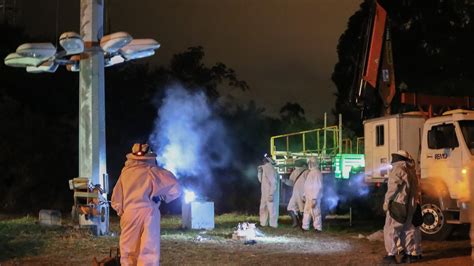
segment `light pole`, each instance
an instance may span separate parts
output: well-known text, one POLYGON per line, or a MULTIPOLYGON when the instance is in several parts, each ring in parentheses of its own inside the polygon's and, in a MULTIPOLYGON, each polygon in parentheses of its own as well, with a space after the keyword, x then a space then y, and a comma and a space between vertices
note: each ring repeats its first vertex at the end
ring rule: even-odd
POLYGON ((153 55, 160 45, 154 39, 133 39, 127 32, 117 32, 103 37, 103 19, 104 1, 92 0, 80 0, 80 34, 69 32, 63 33, 60 37, 61 51, 51 43, 27 43, 19 46, 15 53, 9 54, 4 61, 7 66, 26 68, 27 72, 35 73, 48 72, 55 72, 59 65, 64 65, 70 71, 79 71, 79 175, 83 179, 77 178, 70 181, 70 188, 74 190, 75 205, 73 209, 78 215, 79 225, 92 226, 96 229, 94 233, 98 235, 103 235, 108 233, 109 210, 107 200, 108 179, 106 165, 105 115, 104 68, 116 64, 153 55), (100 189, 94 190, 94 186, 100 186, 100 189), (81 203, 81 199, 86 201, 81 203))

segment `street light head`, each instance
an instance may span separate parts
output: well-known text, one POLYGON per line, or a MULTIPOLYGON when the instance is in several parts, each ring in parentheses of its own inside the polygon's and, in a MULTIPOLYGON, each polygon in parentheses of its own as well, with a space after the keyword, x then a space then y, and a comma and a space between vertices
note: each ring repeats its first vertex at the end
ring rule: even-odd
POLYGON ((116 55, 111 57, 106 57, 105 60, 105 67, 108 67, 117 64, 123 63, 126 60, 120 55, 116 55))
POLYGON ((10 53, 4 60, 5 65, 12 67, 20 67, 24 68, 25 67, 32 66, 34 67, 40 65, 41 63, 45 61, 45 59, 32 57, 23 56, 16 53, 10 53))
POLYGON ((36 67, 32 66, 28 66, 26 67, 26 71, 30 73, 40 73, 47 72, 52 73, 56 71, 58 67, 58 64, 54 63, 54 61, 50 60, 52 61, 47 61, 36 67))
POLYGON ((128 33, 124 32, 115 32, 117 33, 110 34, 105 36, 101 38, 100 45, 105 52, 108 53, 114 53, 131 42, 132 38, 128 33))
POLYGON ((64 49, 68 55, 71 54, 78 54, 83 52, 84 50, 84 43, 81 37, 78 33, 72 32, 66 32, 62 34, 61 35, 59 39, 60 44, 64 49))
POLYGON ((21 45, 17 48, 16 53, 24 57, 28 57, 39 58, 43 60, 45 60, 49 58, 54 56, 56 53, 56 48, 53 44, 49 43, 26 43, 21 45))
POLYGON ((70 63, 66 64, 66 68, 68 71, 75 72, 79 72, 80 70, 80 55, 74 55, 69 59, 70 63))
POLYGON ((154 54, 154 50, 159 48, 160 44, 155 40, 151 39, 133 39, 129 44, 124 47, 120 49, 120 53, 128 60, 131 60, 145 57, 150 56, 154 54))
POLYGON ((138 59, 151 56, 155 54, 155 52, 153 49, 149 49, 149 50, 138 51, 133 53, 123 55, 127 61, 131 60, 138 59))

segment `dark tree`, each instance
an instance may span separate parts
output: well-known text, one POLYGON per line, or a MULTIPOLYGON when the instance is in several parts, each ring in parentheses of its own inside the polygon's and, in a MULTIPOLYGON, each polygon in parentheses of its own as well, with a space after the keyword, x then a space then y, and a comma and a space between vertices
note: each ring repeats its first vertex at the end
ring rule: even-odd
MULTIPOLYGON (((469 66, 474 59, 474 26, 472 20, 474 16, 474 6, 468 1, 451 0, 447 1, 441 0, 409 1, 380 1, 387 11, 391 24, 393 50, 396 85, 398 91, 406 87, 407 91, 427 94, 452 96, 457 95, 474 95, 472 88, 474 84, 473 75, 473 68, 469 66)), ((350 99, 350 92, 355 86, 354 78, 359 55, 362 51, 363 37, 366 30, 367 20, 372 0, 366 0, 361 4, 361 8, 349 19, 347 30, 341 35, 338 46, 338 52, 339 60, 335 67, 332 78, 337 88, 337 98, 334 113, 342 113, 346 125, 360 134, 362 133, 362 125, 358 109, 350 99)), ((393 110, 397 110, 397 106, 394 106, 393 110)))
POLYGON ((182 83, 188 88, 201 89, 203 88, 210 99, 216 99, 219 97, 218 86, 226 82, 229 87, 235 87, 246 91, 249 88, 246 82, 238 79, 234 70, 219 62, 210 67, 205 65, 203 61, 205 54, 202 46, 197 47, 191 47, 185 52, 173 56, 169 67, 171 76, 182 83))

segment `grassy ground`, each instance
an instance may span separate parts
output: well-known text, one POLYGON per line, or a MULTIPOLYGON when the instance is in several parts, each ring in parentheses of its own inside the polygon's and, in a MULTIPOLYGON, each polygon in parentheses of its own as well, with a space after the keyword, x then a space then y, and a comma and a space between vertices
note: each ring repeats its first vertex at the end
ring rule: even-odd
MULTIPOLYGON (((240 265, 244 264, 261 265, 378 265, 384 253, 383 242, 371 242, 366 239, 358 238, 381 228, 381 223, 372 221, 356 223, 353 227, 348 227, 346 222, 324 222, 324 233, 305 232, 289 227, 289 217, 282 217, 279 229, 263 228, 265 237, 258 239, 256 245, 246 245, 242 242, 230 239, 236 223, 247 221, 257 223, 258 217, 238 214, 224 214, 216 217, 216 227, 213 231, 186 230, 180 229, 180 217, 167 216, 162 219, 161 258, 162 265, 240 265)), ((37 224, 37 219, 32 217, 6 217, 0 215, 0 265, 91 265, 93 257, 102 258, 108 256, 110 247, 118 247, 118 220, 115 216, 111 220, 112 236, 102 237, 94 237, 88 231, 77 228, 66 219, 61 227, 44 227, 37 224)), ((469 255, 470 249, 469 242, 466 238, 444 242, 424 242, 425 257, 424 264, 433 265, 470 265, 469 255)))

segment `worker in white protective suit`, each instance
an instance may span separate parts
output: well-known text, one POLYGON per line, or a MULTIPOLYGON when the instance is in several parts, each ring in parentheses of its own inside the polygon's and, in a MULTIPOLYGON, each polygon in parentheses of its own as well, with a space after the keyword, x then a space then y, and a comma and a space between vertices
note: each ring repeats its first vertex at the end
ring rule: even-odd
POLYGON ((120 217, 120 225, 121 229, 120 242, 121 265, 159 265, 160 257, 160 212, 159 208, 161 201, 170 202, 179 197, 181 193, 181 189, 175 176, 170 172, 157 166, 156 159, 156 154, 149 152, 148 144, 135 144, 132 149, 132 153, 127 154, 127 160, 119 178, 113 190, 111 201, 112 206, 120 217))
POLYGON ((278 202, 277 187, 278 178, 276 170, 272 164, 273 163, 272 158, 264 157, 263 164, 258 167, 258 179, 261 184, 261 197, 259 215, 260 213, 260 222, 261 226, 267 226, 268 224, 272 227, 277 228, 278 224, 278 216, 277 216, 279 204, 278 202))
MULTIPOLYGON (((413 226, 413 222, 408 228, 406 232, 406 248, 404 256, 402 258, 402 263, 411 263, 419 261, 422 257, 421 238, 421 231, 419 226, 413 226)), ((408 172, 412 175, 416 176, 417 183, 416 192, 415 205, 421 203, 421 189, 419 177, 416 173, 416 168, 414 159, 410 156, 407 162, 407 166, 408 172)))
POLYGON ((323 191, 323 177, 321 172, 319 169, 319 165, 316 157, 312 157, 308 160, 309 172, 307 175, 304 186, 304 201, 305 199, 304 212, 302 226, 302 230, 309 230, 311 219, 313 223, 313 227, 317 233, 322 231, 321 202, 322 195, 323 191))
POLYGON ((291 173, 288 179, 285 180, 285 184, 289 186, 293 186, 292 195, 287 206, 287 210, 289 214, 292 219, 292 227, 301 226, 301 222, 304 210, 304 203, 303 199, 304 191, 304 186, 306 179, 306 177, 309 171, 307 165, 306 160, 297 160, 295 163, 295 169, 291 173))
POLYGON ((399 241, 402 248, 406 251, 408 250, 406 234, 412 227, 412 218, 415 210, 418 187, 418 181, 415 173, 409 169, 410 167, 410 155, 405 150, 401 150, 392 154, 392 169, 390 172, 388 180, 388 186, 384 201, 383 208, 386 213, 386 217, 384 229, 384 241, 387 254, 383 259, 383 263, 391 264, 392 263, 399 263, 396 259, 396 255, 398 252, 397 242, 399 241), (406 212, 406 220, 402 223, 395 220, 389 208, 391 200, 402 205, 406 212))

